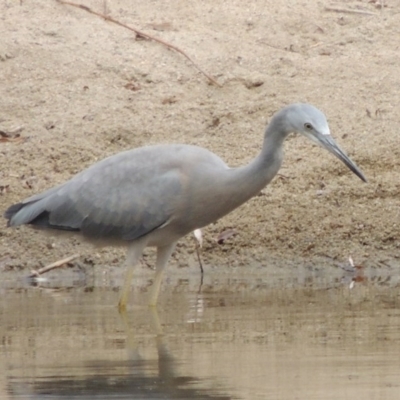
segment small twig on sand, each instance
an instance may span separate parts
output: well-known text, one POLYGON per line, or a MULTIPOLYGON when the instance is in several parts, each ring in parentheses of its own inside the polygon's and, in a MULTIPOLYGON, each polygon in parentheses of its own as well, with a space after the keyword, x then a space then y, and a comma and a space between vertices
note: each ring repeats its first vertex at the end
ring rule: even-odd
POLYGON ((192 63, 194 67, 210 80, 214 84, 219 87, 223 87, 217 81, 201 69, 192 59, 189 55, 178 47, 158 38, 131 27, 109 16, 95 11, 88 7, 84 5, 72 2, 61 0, 55 0, 64 5, 68 5, 79 8, 90 13, 127 29, 136 33, 140 37, 148 39, 159 43, 181 54, 192 63))
POLYGON ((71 256, 57 261, 37 270, 32 270, 30 276, 29 274, 29 278, 34 278, 49 271, 53 269, 58 268, 66 264, 79 257, 80 257, 80 254, 75 254, 71 256))
POLYGON ((25 141, 28 139, 25 137, 23 137, 19 134, 24 130, 24 126, 20 126, 8 131, 0 130, 0 142, 18 142, 25 141))
POLYGON ((346 13, 355 14, 370 15, 372 16, 377 15, 377 14, 373 12, 362 10, 351 9, 347 9, 331 7, 325 7, 325 11, 328 11, 340 13, 346 13))

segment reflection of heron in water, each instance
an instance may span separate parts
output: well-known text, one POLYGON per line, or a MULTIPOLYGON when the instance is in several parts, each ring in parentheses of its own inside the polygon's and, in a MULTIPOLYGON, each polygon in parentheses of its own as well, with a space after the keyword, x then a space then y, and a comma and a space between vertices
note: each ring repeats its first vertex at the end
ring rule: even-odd
POLYGON ((34 382, 30 379, 26 382, 19 381, 18 388, 18 395, 21 395, 21 386, 31 400, 35 399, 42 400, 57 398, 76 399, 172 399, 232 400, 233 396, 220 394, 223 390, 222 388, 217 394, 215 382, 208 382, 193 376, 180 375, 175 367, 175 361, 164 342, 164 338, 156 309, 148 309, 155 332, 156 347, 158 356, 157 360, 146 360, 140 356, 136 342, 130 330, 126 312, 121 313, 122 320, 127 336, 127 344, 130 355, 130 359, 122 361, 109 361, 99 360, 91 364, 87 364, 76 375, 60 376, 52 376, 41 378, 34 382), (199 386, 200 381, 202 388, 194 387, 194 385, 199 386))

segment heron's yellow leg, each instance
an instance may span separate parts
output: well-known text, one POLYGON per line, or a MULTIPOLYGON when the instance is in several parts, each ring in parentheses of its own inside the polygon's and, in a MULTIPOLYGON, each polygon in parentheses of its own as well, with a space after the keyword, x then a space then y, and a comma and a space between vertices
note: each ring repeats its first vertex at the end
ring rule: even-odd
POLYGON ((137 241, 132 243, 128 250, 125 264, 127 268, 127 271, 125 277, 124 283, 120 291, 120 296, 118 306, 119 310, 122 311, 126 310, 126 307, 132 280, 135 266, 136 266, 140 258, 147 243, 146 241, 137 241))
POLYGON ((120 291, 120 296, 119 300, 118 307, 120 311, 125 311, 128 299, 129 293, 134 271, 134 266, 129 266, 125 276, 125 278, 123 286, 120 291))
POLYGON ((155 278, 150 294, 149 302, 149 306, 156 306, 163 276, 164 270, 171 255, 175 247, 176 242, 173 244, 161 247, 158 247, 157 253, 156 268, 155 278))

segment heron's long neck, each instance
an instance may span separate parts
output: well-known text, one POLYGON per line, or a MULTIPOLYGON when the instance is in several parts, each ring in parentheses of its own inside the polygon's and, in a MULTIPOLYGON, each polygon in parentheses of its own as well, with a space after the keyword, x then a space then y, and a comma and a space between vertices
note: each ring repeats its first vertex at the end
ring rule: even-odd
POLYGON ((221 171, 213 178, 208 175, 206 180, 202 181, 200 185, 195 186, 197 191, 193 196, 198 200, 192 204, 187 220, 193 220, 197 221, 197 225, 192 225, 188 224, 185 228, 189 233, 192 230, 206 225, 222 217, 241 205, 257 194, 271 181, 278 171, 281 165, 283 156, 283 142, 287 134, 274 117, 265 132, 264 140, 261 152, 248 164, 242 167, 229 169, 225 169, 221 171), (204 209, 209 211, 205 214, 204 209))
POLYGON ((261 191, 274 177, 277 173, 282 163, 283 155, 283 143, 288 134, 284 131, 280 125, 279 120, 272 119, 265 132, 263 144, 261 152, 247 165, 232 170, 232 181, 237 189, 232 194, 232 200, 239 205, 243 203, 261 191))

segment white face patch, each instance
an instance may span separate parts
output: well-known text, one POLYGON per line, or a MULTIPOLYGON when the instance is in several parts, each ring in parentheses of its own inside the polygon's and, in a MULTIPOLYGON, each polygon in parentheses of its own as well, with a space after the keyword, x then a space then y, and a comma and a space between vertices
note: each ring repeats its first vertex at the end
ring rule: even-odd
POLYGON ((330 135, 330 130, 328 126, 326 126, 321 130, 321 134, 324 135, 330 135))

